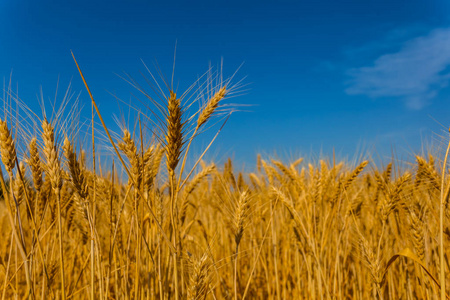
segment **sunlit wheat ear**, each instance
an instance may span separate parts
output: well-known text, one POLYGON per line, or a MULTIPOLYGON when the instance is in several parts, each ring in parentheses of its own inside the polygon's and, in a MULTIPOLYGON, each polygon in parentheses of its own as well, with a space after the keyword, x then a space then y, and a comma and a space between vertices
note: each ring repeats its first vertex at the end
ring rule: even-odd
POLYGON ((377 258, 372 249, 372 248, 369 243, 364 237, 360 236, 360 239, 359 244, 362 255, 363 260, 365 264, 369 270, 372 277, 373 282, 379 287, 381 284, 383 279, 382 276, 382 270, 381 261, 377 258))
POLYGON ((378 191, 385 192, 387 192, 387 184, 384 180, 382 176, 378 171, 375 171, 373 175, 374 178, 377 185, 377 187, 378 191))
POLYGON ((158 175, 159 170, 161 162, 162 159, 165 152, 165 150, 159 145, 157 145, 154 150, 153 153, 152 158, 145 168, 146 168, 146 172, 145 183, 146 187, 150 189, 155 183, 156 176, 158 175))
POLYGON ((210 164, 212 165, 206 167, 191 180, 187 185, 184 191, 184 196, 187 197, 191 194, 202 181, 205 178, 216 169, 216 166, 214 164, 210 164))
POLYGON ((392 162, 390 162, 387 166, 384 172, 383 173, 383 178, 386 183, 388 183, 390 181, 392 172, 392 162))
POLYGON ((259 190, 265 187, 263 183, 258 176, 254 173, 250 173, 249 176, 249 178, 254 190, 259 190))
POLYGON ((152 145, 146 149, 143 155, 143 163, 144 167, 149 166, 147 165, 151 164, 152 160, 154 156, 155 150, 155 145, 152 145))
MULTIPOLYGON (((24 186, 22 181, 21 180, 20 176, 15 176, 14 180, 13 178, 13 183, 14 195, 18 204, 20 205, 23 202, 24 198, 24 186)), ((24 173, 25 175, 25 166, 23 162, 20 162, 19 164, 19 168, 23 175, 24 173)))
POLYGON ((199 258, 190 258, 189 261, 191 269, 189 283, 188 288, 187 299, 190 300, 205 299, 208 293, 210 281, 209 271, 211 266, 206 253, 199 258))
POLYGON ((339 180, 339 184, 337 189, 332 200, 333 203, 336 203, 339 198, 343 193, 347 191, 347 190, 355 180, 368 164, 370 162, 366 161, 364 161, 357 167, 348 175, 347 176, 341 175, 341 177, 339 180))
POLYGON ((33 182, 37 195, 34 201, 35 209, 36 216, 40 216, 43 213, 45 205, 45 198, 41 192, 44 183, 43 178, 43 173, 42 164, 39 152, 37 145, 37 141, 36 138, 32 138, 29 144, 29 157, 27 161, 30 168, 33 182))
POLYGON ((410 217, 411 223, 411 234, 414 247, 418 256, 423 263, 425 260, 425 250, 424 229, 424 224, 415 213, 411 213, 410 217))
POLYGON ((432 164, 426 161, 423 157, 417 156, 416 155, 416 159, 418 164, 418 168, 416 174, 416 181, 415 185, 416 187, 420 185, 422 183, 427 183, 432 186, 434 190, 439 191, 441 189, 440 184, 440 176, 436 171, 434 167, 434 161, 432 164))
POLYGON ((387 220, 391 212, 393 212, 398 206, 400 202, 401 198, 401 193, 404 189, 405 185, 411 178, 411 174, 405 171, 404 175, 399 178, 395 183, 392 189, 387 193, 386 197, 381 205, 381 219, 384 223, 387 220))
POLYGON ((218 106, 220 101, 223 100, 227 93, 227 91, 226 86, 223 86, 214 94, 212 98, 209 99, 206 105, 202 111, 201 112, 197 121, 197 128, 199 128, 204 124, 206 123, 209 118, 213 115, 218 106))
POLYGON ((14 142, 11 135, 7 125, 6 121, 0 120, 0 142, 2 161, 4 165, 7 172, 9 173, 13 170, 15 166, 15 162, 16 152, 14 142))
POLYGON ((273 167, 269 165, 263 160, 261 160, 261 164, 268 180, 270 185, 273 185, 274 183, 274 179, 276 171, 273 167))
POLYGON ((155 145, 152 145, 146 149, 144 153, 142 159, 142 167, 141 165, 142 173, 142 185, 147 192, 150 190, 153 185, 154 179, 151 169, 154 161, 156 152, 155 149, 155 145))
POLYGON ((281 172, 289 178, 289 180, 294 181, 294 183, 297 179, 297 177, 294 170, 291 169, 286 167, 285 165, 278 161, 274 160, 272 160, 272 163, 281 170, 281 172))
POLYGON ((239 244, 243 236, 244 231, 245 227, 245 223, 249 213, 250 203, 250 195, 245 191, 240 194, 236 207, 236 209, 234 218, 234 222, 235 238, 236 244, 239 244))
POLYGON ((38 193, 41 189, 43 184, 42 173, 42 167, 36 138, 33 138, 30 142, 29 147, 30 157, 29 155, 28 164, 31 169, 32 177, 35 189, 38 193))
POLYGON ((45 120, 42 123, 43 131, 42 136, 44 143, 44 151, 43 151, 47 161, 46 170, 50 180, 53 190, 60 189, 62 186, 62 177, 60 165, 60 162, 58 158, 58 152, 55 143, 54 133, 54 129, 52 125, 45 120))
POLYGON ((65 156, 68 164, 72 183, 80 197, 85 200, 88 196, 88 186, 84 171, 81 165, 78 161, 72 145, 66 136, 63 147, 65 156))
POLYGON ((262 159, 260 154, 257 154, 257 160, 256 158, 257 164, 257 169, 258 173, 261 173, 262 171, 262 165, 261 161, 262 159))
POLYGON ((177 166, 179 162, 182 150, 183 144, 183 134, 182 109, 180 99, 177 99, 176 95, 172 90, 168 99, 168 110, 166 118, 166 127, 165 140, 166 142, 165 147, 166 153, 167 165, 169 176, 173 175, 177 166))
POLYGON ((125 129, 124 131, 124 135, 121 142, 120 141, 118 145, 120 150, 124 152, 128 159, 131 165, 131 173, 133 177, 133 182, 138 190, 140 186, 142 181, 142 175, 141 160, 139 156, 137 148, 133 140, 129 131, 125 129))
POLYGON ((368 164, 370 162, 366 161, 363 161, 358 167, 354 169, 354 170, 345 181, 343 185, 343 190, 347 190, 352 183, 356 178, 364 169, 368 164))

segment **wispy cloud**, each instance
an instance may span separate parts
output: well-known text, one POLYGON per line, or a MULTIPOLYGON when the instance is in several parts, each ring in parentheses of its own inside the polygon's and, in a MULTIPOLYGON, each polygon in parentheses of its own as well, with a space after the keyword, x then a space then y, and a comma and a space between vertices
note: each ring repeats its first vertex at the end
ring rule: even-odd
POLYGON ((363 67, 350 69, 347 73, 350 78, 346 92, 352 95, 362 94, 373 98, 384 97, 394 97, 402 99, 406 101, 407 106, 413 109, 419 109, 425 106, 443 88, 448 85, 450 78, 450 28, 432 30, 428 35, 413 38, 405 42, 399 51, 382 55, 375 59, 372 64, 363 67))

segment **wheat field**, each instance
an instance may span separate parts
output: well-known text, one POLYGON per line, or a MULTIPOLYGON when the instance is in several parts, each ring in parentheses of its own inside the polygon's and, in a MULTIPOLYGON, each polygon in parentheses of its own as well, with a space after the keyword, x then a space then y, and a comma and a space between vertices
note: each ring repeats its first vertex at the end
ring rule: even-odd
MULTIPOLYGON (((101 117, 101 110, 91 94, 93 109, 92 124, 103 124, 99 129, 92 125, 92 138, 100 135, 110 151, 110 163, 105 167, 101 153, 96 153, 95 143, 82 148, 72 127, 64 123, 60 115, 33 117, 36 128, 26 131, 12 112, 12 93, 7 93, 5 114, 0 123, 0 147, 2 160, 0 215, 0 281, 1 299, 323 299, 440 299, 447 297, 441 285, 449 286, 449 256, 448 201, 450 185, 444 156, 418 155, 403 168, 394 161, 380 168, 372 161, 338 162, 334 158, 310 161, 299 158, 291 163, 258 155, 255 171, 242 173, 232 160, 220 165, 205 161, 202 154, 192 160, 188 153, 195 138, 226 111, 223 102, 240 88, 229 80, 207 75, 201 108, 192 112, 190 95, 199 91, 195 87, 184 93, 177 93, 170 84, 161 86, 160 100, 149 100, 155 107, 154 122, 154 136, 144 135, 140 120, 118 134, 111 133, 101 117)), ((145 96, 146 92, 130 78, 129 82, 145 96)))

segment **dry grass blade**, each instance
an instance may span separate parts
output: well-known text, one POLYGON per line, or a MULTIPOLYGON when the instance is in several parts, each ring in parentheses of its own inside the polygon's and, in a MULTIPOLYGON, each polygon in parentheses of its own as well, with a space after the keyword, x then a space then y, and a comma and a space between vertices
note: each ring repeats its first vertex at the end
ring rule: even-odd
MULTIPOLYGON (((383 279, 393 264, 398 258, 403 257, 411 259, 415 262, 419 264, 426 273, 435 283, 438 287, 440 290, 441 288, 441 284, 440 286, 439 282, 432 274, 425 265, 409 248, 406 248, 391 257, 387 263, 383 275, 383 279)), ((445 296, 448 300, 450 298, 445 292, 445 296)))

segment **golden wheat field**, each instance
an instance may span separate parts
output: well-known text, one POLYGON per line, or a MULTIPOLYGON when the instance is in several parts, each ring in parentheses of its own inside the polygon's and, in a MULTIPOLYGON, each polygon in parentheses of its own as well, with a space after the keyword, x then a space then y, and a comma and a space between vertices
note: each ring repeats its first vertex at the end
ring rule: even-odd
MULTIPOLYGON (((144 132, 141 121, 117 134, 109 131, 92 96, 93 112, 91 124, 103 124, 99 128, 91 125, 92 138, 99 135, 110 150, 110 163, 105 167, 101 153, 96 153, 95 143, 85 147, 77 140, 76 130, 64 122, 59 114, 36 116, 24 113, 33 128, 25 129, 14 112, 14 94, 5 96, 5 114, 0 123, 1 176, 2 198, 0 202, 0 299, 291 299, 446 299, 443 284, 449 286, 449 212, 448 205, 450 185, 445 156, 419 155, 404 168, 393 162, 379 168, 373 161, 338 162, 334 158, 310 161, 299 158, 289 163, 258 155, 256 169, 248 173, 238 172, 231 159, 221 165, 203 160, 203 153, 192 160, 188 154, 192 141, 213 122, 221 111, 223 100, 232 95, 236 87, 228 80, 206 80, 208 88, 199 111, 189 110, 189 93, 177 93, 170 85, 162 87, 161 99, 149 100, 155 107, 153 136, 144 132)), ((145 97, 147 92, 134 85, 145 97)))

